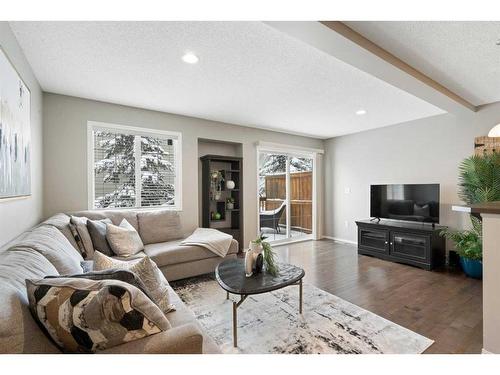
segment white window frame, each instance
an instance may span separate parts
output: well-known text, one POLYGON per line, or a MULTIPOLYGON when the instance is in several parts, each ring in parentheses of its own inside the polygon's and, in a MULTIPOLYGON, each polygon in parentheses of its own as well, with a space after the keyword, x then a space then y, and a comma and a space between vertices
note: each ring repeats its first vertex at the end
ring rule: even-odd
MULTIPOLYGON (((115 207, 111 209, 116 210, 138 209, 145 210, 166 209, 176 211, 182 211, 182 133, 178 132, 154 129, 94 121, 87 121, 87 170, 88 192, 88 210, 107 210, 108 208, 103 209, 95 208, 94 204, 95 196, 94 149, 94 140, 93 131, 106 131, 117 132, 122 131, 127 134, 149 136, 157 136, 176 140, 174 152, 175 164, 175 205, 169 206, 162 206, 142 207, 138 206, 132 207, 115 207)), ((140 168, 136 169, 136 173, 140 173, 140 168)), ((140 159, 135 161, 140 163, 140 159)), ((140 196, 138 202, 140 203, 140 196)))
MULTIPOLYGON (((282 240, 273 241, 274 245, 306 241, 311 239, 316 240, 320 240, 319 236, 318 203, 318 186, 317 182, 318 174, 318 155, 324 154, 324 149, 318 149, 261 141, 256 142, 256 143, 256 166, 257 188, 257 195, 259 190, 259 161, 260 153, 278 153, 283 155, 305 157, 313 160, 312 183, 312 233, 307 235, 296 238, 289 237, 291 223, 288 219, 290 216, 290 205, 287 204, 287 238, 282 240)), ((290 174, 287 172, 286 191, 287 196, 286 198, 288 203, 290 196, 290 174)), ((260 221, 259 217, 260 203, 258 197, 257 198, 257 236, 260 232, 260 221)))

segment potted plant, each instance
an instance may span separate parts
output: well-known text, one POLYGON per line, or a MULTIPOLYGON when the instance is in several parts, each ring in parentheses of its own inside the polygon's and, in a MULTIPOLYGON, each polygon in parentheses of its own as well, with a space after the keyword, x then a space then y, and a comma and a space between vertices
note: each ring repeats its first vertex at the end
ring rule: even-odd
POLYGON ((447 229, 444 230, 440 233, 455 243, 456 252, 460 257, 460 264, 467 276, 480 279, 482 278, 482 225, 481 220, 474 216, 470 216, 472 226, 470 230, 455 231, 447 229))
POLYGON ((232 197, 228 197, 226 200, 226 208, 229 210, 233 210, 234 208, 235 199, 232 197))
POLYGON ((275 257, 276 255, 273 250, 270 244, 264 240, 268 237, 261 235, 255 240, 251 241, 250 248, 258 247, 262 248, 263 259, 266 270, 268 272, 275 277, 278 273, 279 269, 276 263, 275 257))
MULTIPOLYGON (((500 153, 480 155, 475 155, 465 159, 461 164, 459 168, 459 196, 467 205, 485 202, 500 201, 500 153)), ((455 243, 456 250, 460 258, 460 263, 465 272, 468 276, 482 278, 482 225, 480 217, 470 215, 472 224, 471 229, 458 231, 446 230, 441 232, 445 237, 451 240, 455 243)))

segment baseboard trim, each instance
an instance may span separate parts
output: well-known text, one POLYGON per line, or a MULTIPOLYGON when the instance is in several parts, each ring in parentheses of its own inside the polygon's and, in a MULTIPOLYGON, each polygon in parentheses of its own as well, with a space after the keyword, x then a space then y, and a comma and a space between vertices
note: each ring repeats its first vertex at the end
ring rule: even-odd
POLYGON ((320 238, 325 239, 329 239, 334 241, 346 243, 350 244, 357 245, 357 241, 354 241, 343 239, 336 237, 328 236, 324 235, 320 238))

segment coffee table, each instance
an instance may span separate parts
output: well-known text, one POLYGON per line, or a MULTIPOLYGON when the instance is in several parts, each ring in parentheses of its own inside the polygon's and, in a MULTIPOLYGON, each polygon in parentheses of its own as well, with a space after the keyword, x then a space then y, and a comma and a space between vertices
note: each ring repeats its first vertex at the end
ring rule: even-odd
POLYGON ((299 313, 302 314, 302 303, 303 287, 302 280, 305 274, 304 270, 298 267, 289 264, 279 263, 279 272, 277 276, 273 276, 265 271, 261 273, 254 274, 250 277, 245 277, 244 259, 231 259, 222 262, 217 266, 215 272, 216 278, 221 287, 227 292, 227 299, 229 299, 229 294, 241 295, 239 302, 233 301, 233 345, 237 348, 237 309, 249 295, 261 294, 283 288, 290 285, 295 285, 299 286, 299 313))

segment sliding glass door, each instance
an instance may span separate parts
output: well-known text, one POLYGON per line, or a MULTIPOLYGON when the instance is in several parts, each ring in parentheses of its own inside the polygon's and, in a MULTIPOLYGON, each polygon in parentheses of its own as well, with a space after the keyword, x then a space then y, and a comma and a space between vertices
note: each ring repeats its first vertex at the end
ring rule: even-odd
POLYGON ((314 160, 313 156, 292 153, 260 150, 258 170, 259 217, 258 221, 260 233, 266 236, 268 241, 272 242, 311 238, 313 233, 313 218, 314 160))

